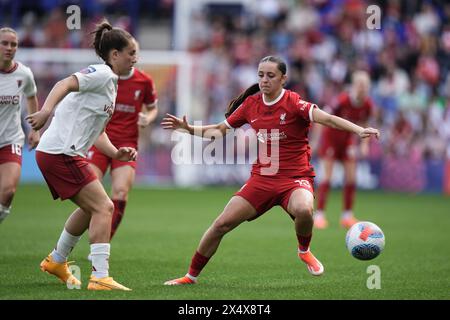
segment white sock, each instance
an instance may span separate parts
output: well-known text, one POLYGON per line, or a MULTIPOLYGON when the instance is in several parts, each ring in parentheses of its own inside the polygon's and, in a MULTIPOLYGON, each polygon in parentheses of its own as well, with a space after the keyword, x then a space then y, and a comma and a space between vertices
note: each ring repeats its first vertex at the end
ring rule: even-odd
POLYGON ((309 248, 305 251, 300 250, 300 248, 298 248, 298 253, 304 254, 309 252, 310 250, 310 248, 309 248))
POLYGON ((58 263, 63 263, 67 261, 67 257, 78 242, 80 240, 81 236, 74 236, 67 232, 65 228, 64 228, 62 232, 55 248, 52 252, 51 254, 53 258, 54 261, 58 263))
POLYGON ((109 265, 110 247, 110 243, 95 243, 91 245, 91 252, 90 254, 92 258, 92 275, 98 278, 103 278, 109 276, 109 265))
POLYGON ((350 210, 345 210, 347 211, 343 211, 341 215, 342 220, 343 219, 347 219, 353 217, 353 212, 350 210))
POLYGON ((186 277, 187 277, 193 281, 196 282, 197 281, 197 277, 195 277, 191 275, 188 273, 187 272, 186 277))
POLYGON ((2 205, 1 203, 0 205, 0 224, 10 213, 10 211, 11 207, 7 207, 2 205))

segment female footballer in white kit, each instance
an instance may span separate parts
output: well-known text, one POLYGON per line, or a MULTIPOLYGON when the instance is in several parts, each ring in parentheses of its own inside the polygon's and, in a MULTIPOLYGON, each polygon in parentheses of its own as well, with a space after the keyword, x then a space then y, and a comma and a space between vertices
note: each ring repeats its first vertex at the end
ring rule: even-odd
MULTIPOLYGON (((27 102, 28 114, 38 111, 38 101, 36 95, 37 90, 33 75, 29 68, 14 59, 18 46, 18 39, 16 31, 12 28, 0 28, 0 224, 10 214, 12 201, 20 178, 22 158, 22 148, 24 141, 24 133, 21 126, 21 104, 22 96, 26 97, 27 102)), ((39 141, 39 131, 31 130, 28 135, 28 143, 30 148, 35 148, 39 141)))
POLYGON ((116 282, 109 275, 110 237, 111 221, 114 206, 100 182, 86 160, 86 155, 92 144, 111 158, 123 161, 130 161, 136 159, 136 149, 129 147, 121 147, 117 149, 110 141, 104 130, 114 111, 117 89, 118 76, 128 74, 136 62, 136 45, 129 33, 119 28, 113 28, 106 20, 96 26, 94 44, 97 55, 103 59, 106 63, 93 65, 58 82, 52 89, 43 106, 42 110, 27 117, 28 121, 36 131, 45 124, 53 110, 57 108, 49 128, 43 134, 36 153, 36 160, 54 198, 70 199, 79 207, 71 215, 66 222, 63 230, 55 248, 40 264, 41 270, 54 275, 65 283, 78 286, 82 283, 71 274, 68 266, 67 257, 87 229, 89 230, 90 252, 92 259, 92 272, 87 290, 131 290, 116 282))

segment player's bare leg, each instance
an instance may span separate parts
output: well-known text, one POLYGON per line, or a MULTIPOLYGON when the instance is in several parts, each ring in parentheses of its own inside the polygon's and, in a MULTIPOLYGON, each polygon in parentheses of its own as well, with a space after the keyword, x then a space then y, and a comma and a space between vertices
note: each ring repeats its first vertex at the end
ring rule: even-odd
POLYGON ((99 168, 94 164, 90 163, 89 165, 92 170, 93 170, 97 177, 100 181, 103 179, 103 173, 101 169, 99 168))
POLYGON ((21 166, 17 163, 13 162, 8 162, 0 165, 0 224, 10 214, 11 208, 11 204, 18 184, 20 179, 21 166))
POLYGON ((91 217, 89 224, 89 239, 91 244, 96 243, 109 243, 110 222, 113 209, 113 205, 105 191, 99 180, 94 180, 80 190, 80 192, 71 199, 75 203, 85 212, 89 214, 91 217))
POLYGON ((110 239, 114 236, 122 220, 125 213, 125 209, 128 198, 128 194, 131 189, 135 179, 135 169, 128 165, 115 168, 111 173, 112 181, 112 191, 111 198, 114 204, 114 209, 112 219, 110 239))
POLYGON ((294 218, 295 229, 298 241, 298 256, 307 266, 308 271, 313 275, 319 276, 324 272, 324 268, 320 261, 314 257, 310 250, 310 242, 312 237, 312 233, 314 221, 312 216, 313 212, 313 208, 314 198, 311 192, 305 189, 298 188, 291 194, 287 210, 294 218))
POLYGON ((111 223, 111 218, 114 207, 113 203, 109 198, 99 180, 95 180, 84 187, 72 200, 80 206, 84 212, 89 212, 91 219, 89 226, 89 237, 91 245, 91 252, 93 271, 89 281, 88 290, 120 290, 129 291, 130 289, 114 281, 109 275, 109 264, 110 246, 109 242, 111 223))
MULTIPOLYGON (((126 205, 128 198, 128 194, 131 189, 134 182, 135 176, 135 171, 133 167, 127 165, 116 168, 111 171, 112 183, 112 191, 111 198, 114 205, 114 209, 111 221, 111 225, 110 240, 111 241, 124 215, 126 205)), ((91 163, 90 165, 96 175, 100 181, 103 177, 103 171, 95 165, 91 163)), ((92 261, 91 255, 88 255, 88 260, 92 261)))
MULTIPOLYGON (((101 169, 94 164, 93 163, 89 163, 90 168, 92 169, 99 180, 102 181, 104 175, 101 169)), ((87 257, 87 259, 91 262, 92 262, 92 258, 90 254, 87 257)))
POLYGON ((193 284, 197 282, 197 277, 203 268, 216 251, 224 235, 231 231, 243 222, 256 216, 256 209, 245 199, 239 196, 233 196, 228 203, 222 212, 204 234, 201 239, 197 250, 192 259, 189 271, 184 277, 165 282, 165 285, 172 285, 193 284))

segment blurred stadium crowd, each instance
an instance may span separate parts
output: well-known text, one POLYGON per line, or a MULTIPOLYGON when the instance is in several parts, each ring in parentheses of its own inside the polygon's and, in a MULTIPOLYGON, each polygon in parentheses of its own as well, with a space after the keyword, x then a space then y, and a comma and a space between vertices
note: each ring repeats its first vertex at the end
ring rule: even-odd
POLYGON ((225 103, 231 97, 255 82, 256 62, 265 55, 276 54, 286 58, 291 68, 287 87, 298 92, 308 100, 316 102, 320 106, 326 107, 346 88, 352 71, 359 69, 368 70, 372 79, 371 95, 377 106, 377 114, 372 124, 381 129, 383 136, 380 144, 373 142, 371 150, 372 169, 378 171, 381 185, 388 188, 413 191, 428 189, 438 189, 448 182, 450 149, 450 3, 443 1, 394 1, 378 2, 382 13, 380 30, 369 30, 366 24, 369 15, 366 10, 372 1, 353 0, 343 1, 287 1, 261 0, 256 11, 243 11, 238 14, 231 7, 228 13, 222 7, 196 12, 189 50, 202 56, 200 63, 209 72, 202 86, 208 88, 208 104, 211 108, 207 116, 210 121, 220 121, 225 103))
MULTIPOLYGON (((376 115, 371 124, 383 131, 380 143, 373 140, 370 157, 371 169, 380 177, 380 187, 410 191, 430 190, 450 192, 450 3, 444 0, 378 1, 352 0, 258 0, 227 4, 216 1, 203 5, 191 13, 188 50, 194 58, 194 104, 201 107, 195 112, 196 119, 211 122, 222 121, 225 108, 230 99, 255 82, 258 60, 267 55, 279 55, 286 59, 290 67, 288 88, 297 91, 305 98, 325 108, 330 105, 340 92, 346 89, 352 72, 357 69, 364 69, 370 73, 372 81, 371 95, 376 104, 376 115), (366 22, 370 14, 365 11, 372 3, 381 7, 381 29, 368 29, 366 22)), ((2 0, 0 4, 0 13, 6 7, 27 3, 29 8, 16 9, 16 16, 21 18, 17 23, 22 47, 89 47, 87 34, 72 32, 65 27, 66 14, 60 8, 63 1, 51 0, 36 2, 2 0), (44 19, 38 19, 40 10, 51 13, 44 19)), ((97 21, 99 16, 114 14, 112 21, 136 34, 146 19, 172 18, 176 0, 138 1, 103 0, 99 1, 78 1, 91 21, 97 21)))
POLYGON ((9 25, 18 31, 21 40, 20 47, 27 48, 43 47, 48 48, 89 48, 91 43, 89 33, 93 28, 94 24, 106 16, 113 22, 115 26, 123 28, 135 35, 142 29, 142 25, 147 21, 159 21, 172 19, 174 0, 0 0, 0 25, 9 25), (67 15, 66 10, 71 5, 77 5, 81 10, 83 26, 81 30, 69 30, 66 26, 67 15))

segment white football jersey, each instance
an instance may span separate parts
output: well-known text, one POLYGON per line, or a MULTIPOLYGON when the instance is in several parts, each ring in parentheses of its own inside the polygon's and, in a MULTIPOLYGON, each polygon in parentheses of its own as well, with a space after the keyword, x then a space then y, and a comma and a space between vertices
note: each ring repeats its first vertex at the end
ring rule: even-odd
POLYGON ((22 146, 24 142, 24 133, 21 124, 21 105, 22 97, 24 96, 28 98, 36 95, 37 90, 33 75, 30 69, 19 62, 15 62, 16 64, 14 68, 8 73, 0 72, 0 148, 6 145, 13 144, 18 144, 22 146))
POLYGON ((79 83, 79 91, 70 93, 58 104, 51 123, 47 130, 44 132, 36 149, 43 152, 53 154, 65 154, 71 156, 80 156, 85 157, 89 149, 103 131, 107 124, 113 114, 117 92, 117 86, 118 76, 105 64, 100 64, 96 65, 91 65, 87 68, 75 73, 79 83))

